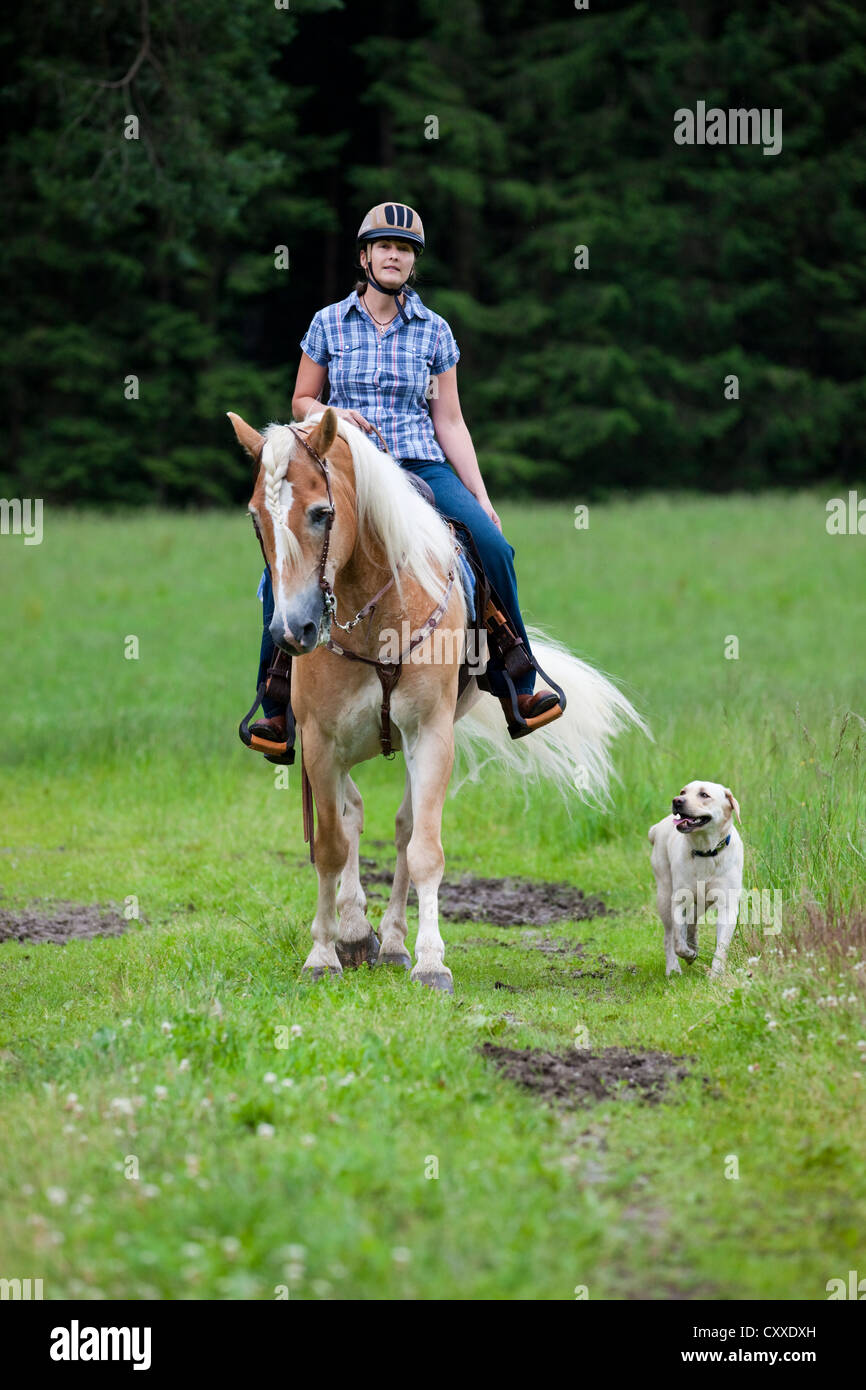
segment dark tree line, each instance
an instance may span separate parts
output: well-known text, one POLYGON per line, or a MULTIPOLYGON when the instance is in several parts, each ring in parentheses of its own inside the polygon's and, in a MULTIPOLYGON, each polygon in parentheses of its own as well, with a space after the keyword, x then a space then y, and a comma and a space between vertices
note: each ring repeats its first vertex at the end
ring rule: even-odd
POLYGON ((258 423, 288 417, 300 339, 315 309, 346 294, 354 281, 354 233, 366 207, 391 195, 419 208, 430 248, 419 264, 419 292, 453 327, 462 351, 459 378, 464 409, 490 490, 588 496, 616 486, 745 487, 863 479, 866 231, 862 202, 866 155, 866 13, 849 3, 614 3, 578 10, 561 0, 423 0, 414 6, 293 0, 288 10, 262 0, 125 0, 76 6, 45 0, 2 21, 5 229, 0 345, 7 447, 1 493, 73 501, 221 503, 242 498, 249 480, 224 419, 229 408, 258 423), (782 110, 783 149, 767 157, 760 145, 677 145, 673 113, 701 101, 709 107, 782 110), (275 265, 275 246, 288 247, 288 269, 275 265))

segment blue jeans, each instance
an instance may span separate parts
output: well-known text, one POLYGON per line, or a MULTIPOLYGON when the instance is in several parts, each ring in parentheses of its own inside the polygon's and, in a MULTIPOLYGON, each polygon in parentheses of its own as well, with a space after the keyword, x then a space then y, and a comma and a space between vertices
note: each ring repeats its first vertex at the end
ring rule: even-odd
MULTIPOLYGON (((464 524, 475 542, 486 574, 501 600, 511 624, 530 652, 530 645, 519 609, 515 572, 513 563, 514 549, 484 511, 480 504, 447 462, 403 458, 401 466, 422 478, 432 488, 437 508, 446 515, 464 524)), ((257 684, 264 682, 274 654, 274 646, 268 630, 275 610, 270 572, 266 569, 263 577, 262 594, 264 627, 257 684)), ((508 689, 502 673, 502 664, 491 653, 486 672, 493 694, 507 695, 508 689)), ((535 683, 535 671, 514 681, 517 693, 532 693, 535 683)), ((267 718, 285 713, 284 707, 265 697, 262 703, 263 714, 267 718)))
MULTIPOLYGON (((465 525, 476 545, 486 575, 503 603, 507 617, 531 654, 531 649, 520 612, 513 559, 514 549, 484 511, 478 501, 447 462, 415 459, 400 459, 401 466, 407 471, 414 473, 429 485, 433 492, 437 509, 465 525)), ((491 652, 486 674, 494 695, 507 695, 508 689, 502 674, 502 664, 491 652)), ((535 671, 514 681, 517 693, 532 693, 535 683, 535 671)))

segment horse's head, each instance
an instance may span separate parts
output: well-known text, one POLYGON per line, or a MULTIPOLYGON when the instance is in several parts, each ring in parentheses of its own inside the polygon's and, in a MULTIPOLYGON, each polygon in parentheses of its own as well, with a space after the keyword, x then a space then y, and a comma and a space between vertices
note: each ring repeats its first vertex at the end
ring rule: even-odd
MULTIPOLYGON (((270 630, 275 646, 296 656, 315 649, 325 608, 325 595, 318 578, 331 509, 324 472, 287 426, 270 426, 262 436, 237 415, 228 412, 238 440, 258 465, 256 482, 249 506, 273 580, 275 610, 270 630)), ((325 577, 331 585, 352 554, 357 530, 344 456, 351 456, 347 445, 337 434, 337 416, 330 408, 306 436, 309 448, 323 460, 332 452, 330 478, 335 510, 329 536, 325 577)))

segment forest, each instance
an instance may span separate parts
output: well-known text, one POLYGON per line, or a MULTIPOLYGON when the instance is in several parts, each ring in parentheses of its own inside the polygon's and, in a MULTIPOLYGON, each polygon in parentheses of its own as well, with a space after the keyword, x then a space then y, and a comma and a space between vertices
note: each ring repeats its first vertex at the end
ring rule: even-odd
POLYGON ((356 278, 355 233, 367 208, 390 197, 410 204, 423 216, 428 246, 417 267, 420 297, 451 324, 462 353, 457 375, 463 408, 491 496, 592 497, 645 488, 719 492, 853 482, 863 479, 866 239, 862 189, 866 170, 866 12, 849 3, 621 3, 574 5, 561 0, 421 0, 416 5, 254 0, 93 0, 81 6, 46 0, 7 12, 2 22, 5 230, 0 343, 5 441, 0 493, 72 504, 224 506, 244 499, 250 480, 224 415, 231 408, 256 424, 289 419, 300 340, 317 308, 348 295, 356 278), (775 118, 773 142, 686 139, 684 113, 716 110, 775 118))

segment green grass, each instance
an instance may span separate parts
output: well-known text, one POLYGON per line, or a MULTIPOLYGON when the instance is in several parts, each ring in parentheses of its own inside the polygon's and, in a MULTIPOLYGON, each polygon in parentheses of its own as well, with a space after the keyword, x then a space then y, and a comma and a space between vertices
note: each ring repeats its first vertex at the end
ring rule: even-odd
MULTIPOLYGON (((568 880, 607 899, 616 916, 550 929, 614 960, 608 977, 572 979, 573 962, 536 951, 520 930, 444 924, 455 997, 422 991, 397 974, 365 971, 314 987, 300 981, 317 887, 303 844, 298 769, 279 790, 272 769, 240 748, 234 729, 251 696, 258 642, 257 549, 244 516, 46 514, 43 546, 1 538, 4 755, 0 870, 7 908, 37 897, 120 903, 135 894, 142 916, 125 937, 56 945, 0 945, 0 1277, 43 1277, 46 1297, 273 1298, 281 1285, 295 1298, 566 1298, 585 1284, 591 1298, 824 1298, 826 1281, 865 1263, 862 1092, 866 1071, 861 919, 864 880, 862 538, 827 536, 821 495, 716 499, 652 497, 591 508, 589 531, 574 530, 571 505, 500 509, 516 558, 524 615, 616 677, 652 724, 654 744, 632 733, 616 744, 615 810, 608 816, 491 778, 447 800, 443 835, 449 871, 568 880), (730 978, 707 980, 712 926, 702 926, 699 964, 667 983, 645 830, 691 776, 727 782, 742 804, 747 884, 782 891, 783 935, 737 932, 730 978), (569 1047, 581 1026, 594 1046, 652 1047, 693 1058, 691 1076, 656 1106, 620 1098, 571 1113, 551 1109, 502 1080, 476 1050, 488 1038, 510 1046, 569 1047), (799 930, 810 902, 834 916, 839 953, 799 930), (514 947, 458 947, 479 935, 513 940, 514 947), (123 660, 126 636, 139 637, 140 660, 123 660), (723 658, 729 636, 739 638, 739 660, 723 658), (495 991, 503 978, 523 992, 495 991)), ((365 840, 391 840, 403 783, 401 761, 367 763, 354 772, 365 800, 365 840)))

